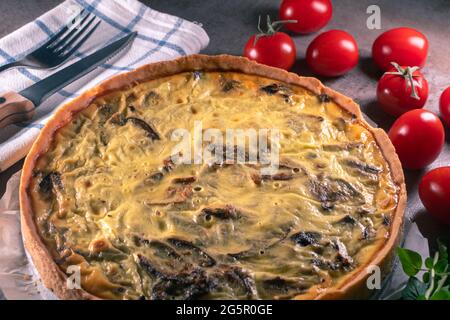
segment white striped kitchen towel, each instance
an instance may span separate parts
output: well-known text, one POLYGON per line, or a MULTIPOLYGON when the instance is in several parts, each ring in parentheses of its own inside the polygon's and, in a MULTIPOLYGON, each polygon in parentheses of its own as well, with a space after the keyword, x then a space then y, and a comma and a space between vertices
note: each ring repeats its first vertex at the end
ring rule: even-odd
MULTIPOLYGON (((132 70, 142 65, 152 62, 172 59, 179 56, 197 53, 208 45, 209 40, 208 36, 201 26, 183 19, 156 11, 135 0, 67 0, 39 18, 0 40, 0 65, 10 63, 23 57, 40 46, 56 33, 78 12, 83 9, 95 14, 102 22, 99 27, 90 38, 79 50, 72 59, 59 68, 63 68, 131 31, 138 31, 138 35, 130 47, 86 76, 60 91, 38 107, 32 121, 0 129, 0 173, 25 156, 39 132, 54 111, 65 102, 75 97, 85 90, 118 73, 132 70)), ((18 92, 54 72, 46 70, 34 70, 23 68, 19 68, 3 72, 0 76, 0 90, 18 92)))

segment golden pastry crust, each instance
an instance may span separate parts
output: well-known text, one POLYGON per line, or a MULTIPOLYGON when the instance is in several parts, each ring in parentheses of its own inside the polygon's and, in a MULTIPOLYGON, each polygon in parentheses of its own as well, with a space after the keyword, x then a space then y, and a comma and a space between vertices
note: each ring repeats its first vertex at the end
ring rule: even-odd
POLYGON ((147 65, 134 71, 116 76, 89 90, 79 97, 68 103, 58 110, 41 132, 28 155, 25 162, 21 179, 20 196, 22 228, 25 246, 30 254, 37 269, 41 275, 45 286, 51 289, 59 297, 65 299, 98 299, 84 290, 69 290, 66 286, 67 277, 54 261, 49 251, 41 239, 35 222, 29 195, 29 186, 38 158, 47 151, 56 131, 70 122, 75 114, 89 106, 91 102, 100 97, 112 92, 132 87, 139 83, 193 70, 212 71, 232 71, 264 77, 305 88, 317 95, 326 94, 334 102, 342 108, 355 116, 372 134, 390 169, 392 179, 398 188, 398 203, 391 221, 389 238, 365 266, 361 266, 348 277, 344 277, 336 286, 325 288, 318 286, 310 289, 308 293, 295 297, 299 299, 329 299, 366 298, 370 293, 366 285, 366 280, 369 275, 366 270, 367 265, 378 265, 384 274, 388 271, 394 252, 395 247, 399 241, 406 202, 406 191, 402 168, 394 149, 385 132, 381 129, 372 128, 363 118, 358 105, 351 99, 324 86, 316 78, 305 78, 282 70, 261 65, 243 58, 224 55, 218 56, 193 55, 175 60, 147 65))

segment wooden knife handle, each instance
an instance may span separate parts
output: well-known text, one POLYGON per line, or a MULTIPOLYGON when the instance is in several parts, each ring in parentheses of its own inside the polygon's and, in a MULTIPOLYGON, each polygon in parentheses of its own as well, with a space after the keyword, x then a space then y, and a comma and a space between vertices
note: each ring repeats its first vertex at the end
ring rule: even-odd
POLYGON ((32 119, 35 109, 34 104, 29 100, 17 93, 13 92, 4 92, 0 94, 0 128, 6 127, 7 125, 32 119))

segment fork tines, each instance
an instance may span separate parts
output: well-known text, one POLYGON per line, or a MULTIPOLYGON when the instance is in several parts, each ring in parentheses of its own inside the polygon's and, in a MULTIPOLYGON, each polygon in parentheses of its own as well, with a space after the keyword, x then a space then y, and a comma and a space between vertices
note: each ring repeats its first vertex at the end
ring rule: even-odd
POLYGON ((92 13, 81 10, 77 16, 73 17, 69 23, 67 24, 46 43, 43 48, 50 50, 60 58, 69 57, 84 44, 87 40, 97 28, 101 22, 92 13), (94 24, 97 19, 99 21, 94 24))

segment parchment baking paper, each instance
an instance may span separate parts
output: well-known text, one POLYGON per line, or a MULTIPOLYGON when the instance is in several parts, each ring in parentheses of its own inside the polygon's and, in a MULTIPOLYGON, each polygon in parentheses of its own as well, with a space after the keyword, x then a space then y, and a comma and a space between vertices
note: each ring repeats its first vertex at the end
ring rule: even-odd
MULTIPOLYGON (((0 300, 2 296, 7 299, 41 300, 56 299, 56 297, 47 289, 43 285, 37 272, 23 246, 20 225, 20 212, 18 195, 20 172, 18 172, 9 179, 4 196, 0 200, 0 300)), ((404 275, 397 258, 392 271, 383 283, 381 290, 375 290, 372 299, 399 299, 401 291, 405 285, 408 278, 404 275)), ((429 252, 428 240, 422 236, 416 224, 406 217, 404 229, 404 237, 403 246, 421 253, 423 257, 429 257, 429 252)))
POLYGON ((19 198, 18 194, 20 174, 22 172, 18 172, 12 176, 8 182, 4 196, 0 200, 0 289, 5 299, 38 300, 46 299, 47 300, 56 299, 52 292, 45 288, 41 282, 38 274, 23 246, 20 224, 20 217, 19 198))

